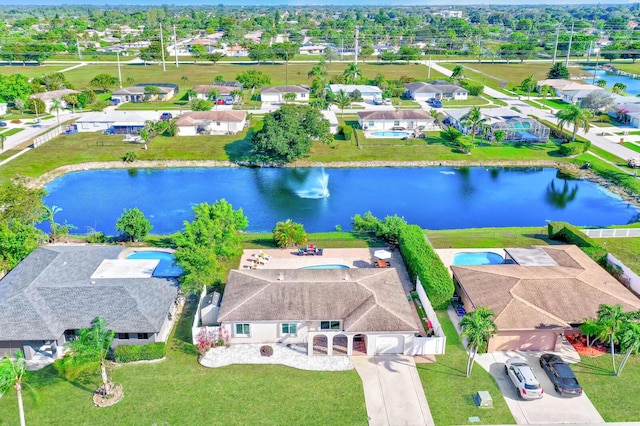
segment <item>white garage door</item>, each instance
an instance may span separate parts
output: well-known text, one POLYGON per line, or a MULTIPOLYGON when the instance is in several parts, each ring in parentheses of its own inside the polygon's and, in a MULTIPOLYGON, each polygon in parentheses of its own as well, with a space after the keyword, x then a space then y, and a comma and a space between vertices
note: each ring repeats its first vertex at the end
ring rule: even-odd
POLYGON ((376 339, 376 354, 403 354, 403 336, 378 336, 376 339))

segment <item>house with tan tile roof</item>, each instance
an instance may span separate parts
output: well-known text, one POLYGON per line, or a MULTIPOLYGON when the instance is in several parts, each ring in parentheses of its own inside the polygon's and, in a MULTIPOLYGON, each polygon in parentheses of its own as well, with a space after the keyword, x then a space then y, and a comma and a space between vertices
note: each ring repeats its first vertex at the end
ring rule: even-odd
POLYGON ((234 134, 244 129, 247 123, 246 116, 246 111, 234 110, 226 110, 222 111, 200 111, 186 112, 179 117, 176 122, 178 136, 194 136, 200 134, 234 134))
POLYGON ((469 266, 451 266, 457 293, 466 311, 470 312, 483 305, 496 312, 495 322, 499 331, 489 342, 488 351, 519 350, 558 350, 564 332, 583 323, 585 318, 595 318, 600 304, 622 305, 624 311, 634 311, 640 309, 640 299, 625 287, 578 248, 572 245, 534 247, 527 249, 505 249, 508 264, 469 266))
POLYGON ((346 347, 347 356, 352 354, 354 345, 363 345, 367 354, 396 353, 407 354, 412 350, 414 338, 419 331, 418 318, 406 296, 396 269, 350 268, 346 269, 290 269, 232 270, 229 275, 217 320, 231 332, 231 343, 269 343, 306 344, 309 356, 313 354, 314 346, 320 345, 326 348, 328 356, 332 354, 335 342, 342 340, 340 347, 346 347))

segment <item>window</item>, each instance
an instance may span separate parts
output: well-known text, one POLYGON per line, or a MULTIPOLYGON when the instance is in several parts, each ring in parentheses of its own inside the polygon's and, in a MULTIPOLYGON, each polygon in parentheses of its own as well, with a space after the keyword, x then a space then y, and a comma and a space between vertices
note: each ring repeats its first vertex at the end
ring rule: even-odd
POLYGON ((291 334, 295 335, 297 332, 297 324, 293 323, 285 323, 281 324, 281 334, 291 334))
POLYGON ((137 335, 138 337, 136 338, 145 340, 149 339, 149 333, 138 333, 137 335))
POLYGON ((375 125, 375 122, 373 121, 369 121, 369 124, 367 124, 371 127, 375 125))
POLYGON ((331 320, 333 321, 321 321, 320 324, 320 329, 323 330, 341 330, 340 321, 335 320, 331 320))
POLYGON ((235 336, 240 337, 249 337, 250 335, 250 325, 248 324, 235 324, 235 336))
POLYGON ((301 96, 301 98, 306 98, 306 94, 304 93, 302 93, 301 96))
POLYGON ((116 333, 116 336, 115 336, 117 339, 126 340, 130 338, 129 335, 129 333, 116 333))
POLYGON ((400 121, 399 120, 395 120, 394 122, 394 126, 398 126, 400 125, 400 121))
POLYGON ((218 126, 218 128, 221 124, 221 122, 216 122, 216 126, 218 126))

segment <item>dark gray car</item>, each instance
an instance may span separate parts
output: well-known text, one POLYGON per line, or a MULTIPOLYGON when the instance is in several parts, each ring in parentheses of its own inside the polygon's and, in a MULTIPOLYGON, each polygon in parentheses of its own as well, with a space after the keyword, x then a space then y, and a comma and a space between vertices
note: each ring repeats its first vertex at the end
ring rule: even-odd
POLYGON ((540 365, 549 377, 554 386, 555 391, 559 393, 562 396, 578 396, 582 395, 582 389, 574 373, 569 365, 563 361, 561 357, 553 354, 545 354, 540 357, 540 365))

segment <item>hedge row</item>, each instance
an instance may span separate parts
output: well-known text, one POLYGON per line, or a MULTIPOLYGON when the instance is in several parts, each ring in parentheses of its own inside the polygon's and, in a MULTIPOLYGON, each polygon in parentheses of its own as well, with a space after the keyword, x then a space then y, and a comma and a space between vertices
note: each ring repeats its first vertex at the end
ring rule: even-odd
POLYGON ((142 360, 150 360, 164 358, 166 351, 166 346, 164 342, 157 342, 144 345, 119 345, 114 350, 114 360, 119 363, 124 363, 142 360))
POLYGON ((596 241, 580 231, 580 229, 566 222, 550 222, 548 225, 548 234, 550 239, 555 240, 563 241, 570 244, 574 244, 582 249, 585 253, 602 266, 606 268, 607 264, 606 257, 608 251, 596 241))
POLYGON ((571 156, 581 154, 585 152, 590 148, 591 144, 588 140, 586 143, 580 142, 569 142, 561 144, 559 148, 559 152, 564 156, 571 156))
POLYGON ((446 268, 439 257, 433 250, 431 246, 427 243, 423 230, 417 225, 409 225, 401 229, 398 238, 399 246, 406 266, 410 275, 412 282, 416 283, 416 277, 419 278, 431 302, 434 309, 446 309, 451 300, 454 290, 454 284, 446 268))

